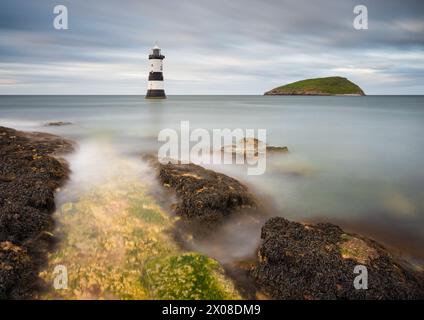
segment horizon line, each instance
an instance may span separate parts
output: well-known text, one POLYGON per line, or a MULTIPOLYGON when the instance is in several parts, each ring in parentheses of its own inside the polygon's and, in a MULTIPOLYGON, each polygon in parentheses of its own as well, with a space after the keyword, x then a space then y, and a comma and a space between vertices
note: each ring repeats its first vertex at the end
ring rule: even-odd
MULTIPOLYGON (((341 95, 275 95, 253 94, 167 94, 167 97, 182 96, 255 96, 278 97, 355 97, 357 96, 341 95)), ((90 94, 35 94, 26 93, 22 94, 0 94, 0 96, 138 96, 145 97, 145 94, 94 94, 96 93, 90 94)), ((367 94, 364 96, 358 96, 356 97, 379 96, 424 96, 424 94, 367 94)))

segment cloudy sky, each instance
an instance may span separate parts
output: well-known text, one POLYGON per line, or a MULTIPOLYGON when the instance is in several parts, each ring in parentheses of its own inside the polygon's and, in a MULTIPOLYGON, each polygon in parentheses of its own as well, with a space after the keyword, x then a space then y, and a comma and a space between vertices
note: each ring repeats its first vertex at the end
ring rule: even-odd
POLYGON ((145 94, 148 69, 147 53, 157 40, 166 57, 164 61, 164 75, 167 94, 261 94, 272 87, 306 78, 337 75, 347 77, 361 86, 367 94, 424 94, 424 1, 360 0, 294 0, 113 0, 0 0, 0 94, 145 94), (67 5, 69 15, 69 30, 55 30, 53 26, 53 7, 59 4, 67 5), (353 29, 353 8, 360 3, 368 7, 369 30, 358 30, 353 29))

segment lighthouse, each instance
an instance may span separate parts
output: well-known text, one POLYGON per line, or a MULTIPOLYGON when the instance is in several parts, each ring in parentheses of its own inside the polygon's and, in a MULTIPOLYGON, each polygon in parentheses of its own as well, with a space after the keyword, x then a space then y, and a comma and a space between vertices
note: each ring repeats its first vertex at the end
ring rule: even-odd
POLYGON ((150 71, 148 79, 148 88, 146 98, 165 99, 166 97, 164 89, 163 74, 163 60, 165 56, 161 54, 161 49, 155 44, 150 55, 149 54, 149 59, 150 71))

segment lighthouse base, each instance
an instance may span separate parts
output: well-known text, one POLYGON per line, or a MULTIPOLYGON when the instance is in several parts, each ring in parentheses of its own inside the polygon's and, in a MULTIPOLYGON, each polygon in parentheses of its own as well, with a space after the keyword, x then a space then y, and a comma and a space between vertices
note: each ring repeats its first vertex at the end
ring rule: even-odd
POLYGON ((146 95, 145 98, 148 99, 166 99, 165 91, 164 90, 160 90, 156 89, 157 90, 148 90, 146 95))

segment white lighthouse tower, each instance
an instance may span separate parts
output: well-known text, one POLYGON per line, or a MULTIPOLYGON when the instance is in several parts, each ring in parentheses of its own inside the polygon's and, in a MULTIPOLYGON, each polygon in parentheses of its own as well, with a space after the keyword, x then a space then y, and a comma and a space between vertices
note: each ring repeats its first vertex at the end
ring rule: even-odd
POLYGON ((163 60, 165 56, 161 54, 161 49, 156 45, 152 48, 152 52, 149 56, 150 71, 148 79, 148 88, 146 98, 151 98, 162 99, 166 98, 164 89, 163 74, 163 60))

